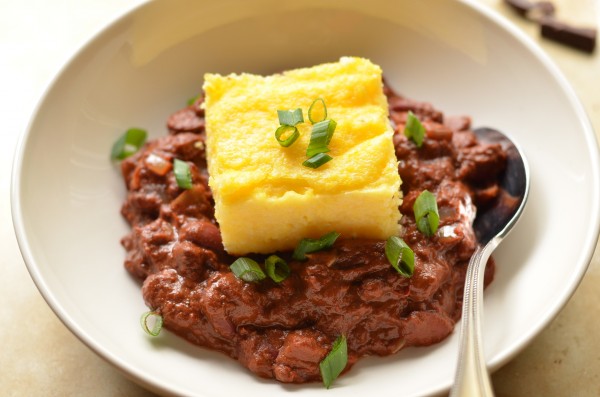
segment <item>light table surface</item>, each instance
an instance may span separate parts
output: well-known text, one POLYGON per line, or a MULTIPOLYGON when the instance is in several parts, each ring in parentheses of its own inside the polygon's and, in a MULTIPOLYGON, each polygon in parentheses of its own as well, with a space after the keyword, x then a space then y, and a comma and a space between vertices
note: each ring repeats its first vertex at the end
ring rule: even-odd
MULTIPOLYGON (((60 68, 79 47, 114 17, 143 0, 0 0, 0 111, 2 123, 0 130, 0 289, 0 342, 0 395, 7 396, 148 396, 152 394, 138 386, 87 348, 64 326, 47 305, 31 280, 18 249, 10 214, 10 174, 15 146, 19 136, 24 130, 42 93, 60 68)), ((494 386, 498 397, 543 396, 600 396, 600 266, 600 253, 597 249, 585 278, 572 298, 557 317, 523 352, 493 375, 494 386)), ((519 17, 500 0, 478 0, 511 20, 537 41, 556 63, 574 87, 600 138, 600 47, 591 56, 539 38, 537 26, 519 17)), ((560 18, 588 25, 600 26, 600 0, 556 0, 560 18)))

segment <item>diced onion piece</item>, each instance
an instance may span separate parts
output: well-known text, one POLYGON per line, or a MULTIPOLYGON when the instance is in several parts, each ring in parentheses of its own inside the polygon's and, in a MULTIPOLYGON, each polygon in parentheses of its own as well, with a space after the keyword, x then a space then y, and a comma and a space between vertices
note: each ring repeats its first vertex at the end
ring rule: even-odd
POLYGON ((308 115, 309 121, 313 124, 326 120, 327 116, 327 108, 323 99, 324 98, 318 98, 313 101, 308 110, 308 115))
POLYGON ((414 213, 417 227, 419 231, 429 237, 433 236, 437 231, 439 223, 439 214, 435 195, 427 190, 424 190, 417 198, 413 206, 414 213))
POLYGON ((157 336, 160 334, 163 324, 163 317, 155 311, 150 311, 142 314, 140 321, 143 330, 148 334, 152 336, 157 336), (153 320, 153 325, 148 324, 153 320))
POLYGON ((277 283, 279 283, 286 279, 290 274, 290 269, 285 260, 276 255, 270 255, 265 261, 265 272, 271 279, 277 283))
POLYGON ((324 386, 328 389, 346 367, 348 361, 347 342, 345 335, 341 334, 333 344, 331 350, 324 359, 320 362, 319 366, 324 386))
POLYGON ((194 143, 194 147, 199 150, 205 150, 205 145, 204 141, 200 140, 199 140, 194 143))
POLYGON ((310 141, 306 152, 306 156, 310 158, 316 154, 329 152, 329 148, 327 146, 331 140, 337 124, 334 120, 328 119, 317 123, 313 125, 311 135, 310 141))
POLYGON ((282 125, 275 131, 275 137, 279 144, 284 147, 288 147, 294 143, 298 138, 300 134, 297 127, 286 125, 282 125))
POLYGON ((300 123, 304 121, 301 108, 298 108, 293 110, 277 110, 279 122, 282 125, 291 126, 295 126, 300 123))
POLYGON ((340 235, 340 233, 335 232, 331 232, 324 235, 318 239, 314 239, 308 238, 302 239, 292 254, 292 258, 296 260, 307 260, 306 254, 315 252, 323 250, 331 247, 340 235))
POLYGON ((176 180, 179 187, 185 189, 191 189, 193 185, 192 182, 192 178, 190 168, 188 163, 184 161, 178 159, 174 159, 173 166, 176 180))
POLYGON ((302 165, 306 167, 315 169, 319 167, 333 159, 331 156, 325 153, 318 153, 303 162, 302 165))
POLYGON ((392 236, 387 239, 385 247, 385 254, 388 260, 397 272, 403 276, 409 278, 413 275, 414 269, 414 252, 399 236, 392 236))
POLYGON ((262 280, 266 278, 265 274, 262 270, 257 262, 249 258, 244 257, 240 257, 229 266, 231 270, 235 276, 247 282, 257 282, 262 280))
POLYGON ((171 167, 171 163, 160 156, 154 153, 150 153, 144 160, 147 167, 154 173, 160 176, 164 176, 170 171, 171 167))
POLYGON ((121 160, 130 156, 139 150, 145 142, 147 137, 147 133, 145 130, 137 128, 131 128, 126 131, 113 145, 111 152, 111 158, 115 160, 121 160))
POLYGON ((415 143, 417 147, 421 147, 423 143, 426 132, 425 129, 417 117, 409 110, 404 131, 404 135, 415 143))

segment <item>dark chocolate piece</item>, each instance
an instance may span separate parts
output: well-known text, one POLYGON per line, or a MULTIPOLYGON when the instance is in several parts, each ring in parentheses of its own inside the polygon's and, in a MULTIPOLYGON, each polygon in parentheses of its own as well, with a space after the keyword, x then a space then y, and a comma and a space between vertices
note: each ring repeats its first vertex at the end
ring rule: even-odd
POLYGON ((556 9, 553 3, 548 1, 539 1, 534 3, 531 9, 527 13, 526 17, 531 20, 538 22, 542 19, 548 17, 552 17, 555 13, 556 9))
POLYGON ((553 3, 549 1, 540 1, 532 2, 528 0, 504 0, 510 6, 518 13, 522 16, 529 19, 537 21, 539 19, 543 16, 550 16, 554 15, 555 11, 555 7, 553 3))
POLYGON ((527 0, 505 0, 505 4, 506 3, 510 6, 518 13, 522 16, 524 17, 526 16, 528 11, 532 8, 533 4, 533 3, 527 0))
POLYGON ((552 18, 543 18, 540 22, 542 37, 558 42, 583 51, 590 53, 594 51, 596 44, 596 40, 597 30, 592 28, 585 28, 575 27, 556 20, 552 18))
POLYGON ((522 16, 525 17, 532 6, 531 2, 527 0, 505 0, 505 3, 512 7, 514 10, 522 16))

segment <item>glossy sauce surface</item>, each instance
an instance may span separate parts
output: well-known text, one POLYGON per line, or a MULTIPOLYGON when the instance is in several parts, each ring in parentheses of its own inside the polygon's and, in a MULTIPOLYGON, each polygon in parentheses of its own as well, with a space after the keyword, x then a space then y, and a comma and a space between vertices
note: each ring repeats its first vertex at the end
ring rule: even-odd
MULTIPOLYGON (((439 342, 451 333, 459 316, 466 265, 477 244, 471 224, 477 211, 483 211, 501 196, 497 181, 505 166, 506 155, 499 145, 481 145, 471 131, 469 117, 446 117, 429 104, 402 97, 386 87, 391 119, 395 126, 394 141, 404 197, 401 207, 403 232, 402 237, 415 252, 415 273, 410 279, 402 277, 391 267, 384 254, 385 241, 340 238, 331 249, 313 254, 304 262, 293 261, 289 252, 277 253, 290 264, 291 276, 279 284, 268 279, 256 284, 243 282, 230 271, 229 266, 235 259, 223 250, 218 227, 214 218, 214 203, 208 186, 204 145, 204 123, 201 100, 173 114, 167 123, 170 134, 148 143, 142 150, 121 164, 128 191, 121 213, 132 226, 131 233, 121 240, 127 252, 125 264, 128 271, 143 282, 142 291, 146 304, 164 317, 165 327, 193 343, 223 352, 262 377, 297 383, 320 380, 319 365, 340 333, 347 336, 349 357, 347 370, 363 355, 391 355, 407 346, 426 346, 439 342), (416 229, 412 207, 415 199, 425 189, 435 193, 440 213, 440 225, 436 235, 429 239, 416 229), (427 132, 423 146, 418 148, 402 134, 409 109, 421 120, 427 132), (194 185, 190 190, 180 190, 168 165, 175 158, 189 162, 194 185)), ((492 280, 494 268, 492 260, 486 271, 486 284, 492 280)), ((265 257, 255 256, 259 264, 265 257)))

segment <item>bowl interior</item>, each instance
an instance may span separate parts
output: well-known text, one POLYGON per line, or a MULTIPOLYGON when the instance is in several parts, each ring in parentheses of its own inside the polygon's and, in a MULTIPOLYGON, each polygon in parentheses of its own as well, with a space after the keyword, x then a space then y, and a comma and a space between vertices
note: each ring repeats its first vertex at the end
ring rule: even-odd
POLYGON ((119 211, 125 192, 119 169, 109 158, 111 145, 125 129, 135 126, 147 129, 153 138, 166 134, 165 119, 200 91, 204 72, 248 72, 265 74, 336 60, 343 55, 364 56, 381 65, 387 81, 401 94, 430 102, 447 114, 470 114, 475 126, 492 126, 509 134, 521 144, 529 160, 533 179, 529 204, 520 223, 495 254, 498 265, 497 277, 486 293, 485 346, 488 362, 495 368, 514 355, 550 321, 574 291, 587 266, 598 235, 598 155, 594 135, 577 100, 556 69, 530 43, 501 20, 467 1, 373 0, 365 3, 348 0, 256 1, 158 0, 139 7, 110 25, 82 49, 61 72, 42 101, 18 151, 15 162, 13 193, 14 220, 21 249, 30 271, 44 297, 69 328, 97 352, 141 382, 155 390, 208 396, 231 395, 243 390, 248 397, 292 389, 297 395, 368 393, 377 385, 379 396, 406 395, 427 395, 445 390, 452 383, 457 347, 457 332, 439 345, 418 349, 408 349, 392 357, 363 359, 328 392, 319 385, 290 386, 258 379, 227 357, 191 345, 169 334, 150 341, 139 327, 139 316, 145 309, 139 286, 123 269, 124 251, 118 241, 129 230, 119 211))

